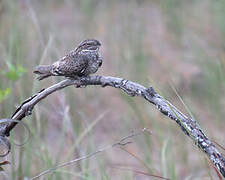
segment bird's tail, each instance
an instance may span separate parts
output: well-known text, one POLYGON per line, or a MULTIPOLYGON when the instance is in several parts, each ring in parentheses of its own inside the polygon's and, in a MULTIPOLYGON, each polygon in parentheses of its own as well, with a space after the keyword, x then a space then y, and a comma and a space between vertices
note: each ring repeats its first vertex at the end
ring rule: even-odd
POLYGON ((51 65, 39 65, 41 66, 37 66, 34 70, 33 73, 38 74, 39 74, 39 77, 36 79, 40 80, 44 79, 52 75, 51 70, 52 69, 51 65))

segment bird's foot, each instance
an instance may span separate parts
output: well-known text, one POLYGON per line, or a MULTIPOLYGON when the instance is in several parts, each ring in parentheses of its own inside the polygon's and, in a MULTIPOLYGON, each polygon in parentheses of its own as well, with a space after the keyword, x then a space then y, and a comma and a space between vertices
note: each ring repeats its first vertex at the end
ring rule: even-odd
POLYGON ((78 88, 85 88, 87 85, 85 83, 87 80, 88 76, 80 76, 82 77, 77 77, 76 81, 77 80, 76 84, 75 82, 75 87, 78 88))

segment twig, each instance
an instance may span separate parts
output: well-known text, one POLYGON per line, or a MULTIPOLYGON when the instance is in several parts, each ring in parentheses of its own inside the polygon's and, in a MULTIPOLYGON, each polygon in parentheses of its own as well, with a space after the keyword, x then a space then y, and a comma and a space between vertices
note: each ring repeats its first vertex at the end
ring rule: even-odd
MULTIPOLYGON (((20 120, 26 116, 31 114, 33 107, 40 101, 49 95, 58 90, 65 88, 65 87, 74 85, 76 88, 85 87, 89 85, 99 85, 103 87, 109 86, 123 90, 126 93, 131 96, 141 96, 149 102, 155 105, 159 111, 173 120, 178 124, 183 132, 194 141, 194 142, 208 157, 221 174, 225 177, 225 159, 223 156, 215 146, 209 139, 205 134, 201 128, 196 122, 195 120, 186 116, 182 113, 174 106, 157 93, 155 91, 152 87, 147 88, 137 83, 120 78, 115 77, 95 76, 91 76, 87 77, 83 77, 79 79, 74 80, 70 79, 64 80, 56 84, 41 91, 25 101, 16 111, 13 115, 12 119, 20 120)), ((0 128, 0 133, 8 136, 11 130, 15 127, 16 123, 10 123, 5 126, 0 128)))
POLYGON ((58 165, 53 168, 47 169, 49 170, 44 171, 36 176, 30 179, 31 180, 37 179, 38 178, 42 176, 52 172, 59 168, 65 167, 80 161, 91 158, 91 157, 96 155, 97 154, 101 153, 109 149, 113 148, 117 146, 124 146, 133 142, 129 141, 126 142, 126 140, 127 140, 144 133, 148 131, 146 128, 144 128, 140 131, 135 133, 133 132, 129 135, 123 138, 111 145, 106 146, 94 152, 87 155, 83 156, 79 158, 77 158, 68 162, 63 163, 58 165))
MULTIPOLYGON (((28 126, 26 124, 21 121, 9 119, 0 119, 0 127, 5 127, 8 123, 21 123, 23 126, 27 131, 28 135, 26 139, 23 143, 19 144, 18 144, 14 142, 15 145, 19 146, 23 146, 28 141, 30 136, 30 132, 28 126)), ((1 134, 1 128, 0 129, 0 146, 2 146, 6 148, 7 150, 4 154, 0 154, 0 157, 4 157, 8 155, 10 153, 11 149, 11 145, 8 139, 5 135, 6 134, 1 134)), ((1 164, 0 166, 1 168, 1 164)))

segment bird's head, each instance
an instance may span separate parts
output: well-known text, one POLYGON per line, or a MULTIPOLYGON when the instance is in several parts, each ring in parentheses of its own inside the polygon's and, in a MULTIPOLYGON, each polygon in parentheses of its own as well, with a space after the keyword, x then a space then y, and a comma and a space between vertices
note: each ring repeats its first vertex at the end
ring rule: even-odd
POLYGON ((82 41, 77 48, 77 50, 98 50, 101 45, 101 44, 98 40, 92 39, 88 39, 83 41, 82 41))

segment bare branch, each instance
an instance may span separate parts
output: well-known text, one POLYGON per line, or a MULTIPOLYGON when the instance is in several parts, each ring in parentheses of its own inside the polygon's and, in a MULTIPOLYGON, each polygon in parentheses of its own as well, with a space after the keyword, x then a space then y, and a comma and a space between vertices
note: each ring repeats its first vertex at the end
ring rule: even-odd
MULTIPOLYGON (((193 140, 196 145, 207 155, 210 160, 225 178, 225 159, 219 151, 215 146, 208 138, 200 127, 195 120, 186 116, 182 113, 174 106, 157 93, 155 91, 152 87, 147 88, 137 83, 120 78, 115 77, 95 76, 90 76, 88 77, 83 77, 79 79, 74 80, 70 79, 64 80, 56 84, 41 91, 25 101, 16 111, 13 115, 12 119, 20 120, 26 116, 31 114, 33 107, 40 101, 52 93, 65 87, 73 85, 77 88, 84 87, 90 85, 99 85, 103 87, 109 86, 123 90, 126 93, 131 96, 141 96, 149 102, 155 105, 159 111, 170 118, 176 122, 184 133, 193 140)), ((10 123, 0 128, 0 134, 6 135, 8 136, 11 130, 15 127, 16 123, 10 123)))

